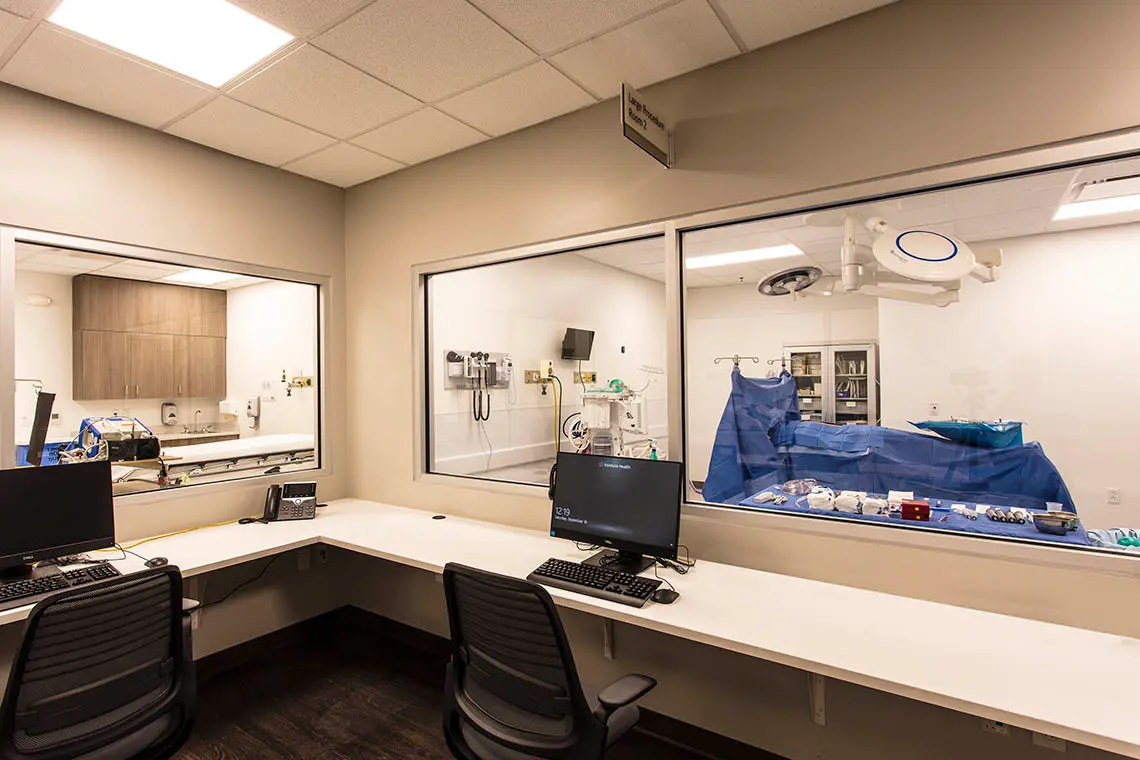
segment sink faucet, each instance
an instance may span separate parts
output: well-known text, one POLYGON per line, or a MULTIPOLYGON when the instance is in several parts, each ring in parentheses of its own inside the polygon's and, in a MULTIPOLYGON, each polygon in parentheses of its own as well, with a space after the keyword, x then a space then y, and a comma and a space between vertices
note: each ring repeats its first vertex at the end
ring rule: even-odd
POLYGON ((195 420, 194 424, 194 428, 193 432, 198 433, 202 432, 202 431, 199 425, 199 415, 202 413, 201 410, 196 410, 194 420, 195 420))

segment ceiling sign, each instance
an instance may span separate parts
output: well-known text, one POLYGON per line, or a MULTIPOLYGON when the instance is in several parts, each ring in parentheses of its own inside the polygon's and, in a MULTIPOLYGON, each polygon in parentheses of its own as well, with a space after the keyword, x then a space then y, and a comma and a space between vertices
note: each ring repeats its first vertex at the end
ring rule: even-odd
POLYGON ((647 106, 641 94, 627 83, 622 84, 622 122, 624 136, 636 144, 647 153, 669 169, 673 166, 673 134, 659 114, 647 106))

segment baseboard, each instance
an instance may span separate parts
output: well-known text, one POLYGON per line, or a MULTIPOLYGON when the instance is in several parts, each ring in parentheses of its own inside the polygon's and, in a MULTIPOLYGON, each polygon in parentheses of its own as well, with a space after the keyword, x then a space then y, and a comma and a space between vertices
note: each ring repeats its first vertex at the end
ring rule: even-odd
MULTIPOLYGON (((451 655, 451 645, 448 639, 353 606, 345 606, 259 638, 213 654, 197 662, 199 677, 204 680, 246 663, 273 657, 276 652, 294 645, 317 646, 334 646, 338 638, 349 635, 366 635, 391 641, 445 659, 451 655)), ((648 734, 708 760, 786 760, 780 756, 710 731, 643 708, 640 719, 634 730, 648 734)))

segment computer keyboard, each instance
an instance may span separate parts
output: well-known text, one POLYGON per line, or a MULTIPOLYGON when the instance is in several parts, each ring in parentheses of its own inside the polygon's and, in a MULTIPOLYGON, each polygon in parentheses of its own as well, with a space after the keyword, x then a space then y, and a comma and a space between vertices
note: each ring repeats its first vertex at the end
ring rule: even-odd
POLYGON ((652 595, 661 585, 662 581, 612 571, 604 568, 551 558, 530 574, 528 580, 544 585, 564 589, 634 607, 643 607, 652 595))
POLYGON ((81 566, 73 569, 54 572, 34 578, 0 582, 0 611, 35 603, 54 592, 122 575, 114 566, 108 563, 81 566))

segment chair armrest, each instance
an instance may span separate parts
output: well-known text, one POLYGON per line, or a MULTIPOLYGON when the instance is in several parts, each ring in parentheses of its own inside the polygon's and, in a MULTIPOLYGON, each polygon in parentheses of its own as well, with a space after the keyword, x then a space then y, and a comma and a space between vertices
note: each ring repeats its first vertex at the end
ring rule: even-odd
POLYGON ((199 607, 201 606, 201 602, 193 599, 183 598, 182 601, 182 611, 183 615, 189 615, 199 607))
POLYGON ((603 718, 607 718, 612 712, 635 702, 644 696, 658 684, 656 680, 644 675, 633 674, 625 676, 608 686, 598 694, 598 699, 603 718))

